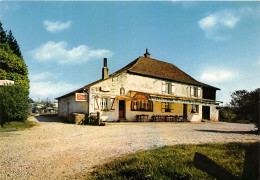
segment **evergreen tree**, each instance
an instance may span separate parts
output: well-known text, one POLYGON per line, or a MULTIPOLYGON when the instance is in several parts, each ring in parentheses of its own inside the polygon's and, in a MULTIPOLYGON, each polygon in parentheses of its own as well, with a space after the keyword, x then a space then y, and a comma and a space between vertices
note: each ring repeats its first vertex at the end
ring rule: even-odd
POLYGON ((0 23, 0 38, 1 42, 0 47, 0 80, 4 79, 11 80, 15 81, 15 85, 9 86, 0 87, 0 124, 2 125, 7 121, 23 121, 27 119, 29 110, 28 102, 29 91, 29 87, 28 70, 26 65, 24 61, 18 44, 16 40, 13 36, 11 30, 6 37, 6 33, 2 27, 1 21, 0 23))
POLYGON ((20 48, 15 38, 13 37, 12 32, 11 30, 10 30, 7 36, 7 43, 10 47, 14 54, 15 54, 19 57, 22 57, 21 53, 20 48))
POLYGON ((3 44, 1 43, 6 43, 7 42, 7 38, 6 31, 3 29, 1 21, 0 22, 0 43, 3 44))

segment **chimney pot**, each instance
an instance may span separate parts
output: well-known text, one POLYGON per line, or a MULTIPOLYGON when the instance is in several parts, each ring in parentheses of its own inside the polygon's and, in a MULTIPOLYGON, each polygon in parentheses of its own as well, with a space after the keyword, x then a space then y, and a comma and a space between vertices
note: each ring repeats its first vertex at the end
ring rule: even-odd
POLYGON ((104 67, 107 67, 107 58, 104 58, 104 67))
POLYGON ((109 69, 107 67, 107 58, 104 58, 104 67, 102 69, 102 78, 103 80, 108 78, 109 76, 109 69))
POLYGON ((150 58, 150 53, 148 52, 148 48, 146 48, 146 54, 145 52, 144 57, 150 58))

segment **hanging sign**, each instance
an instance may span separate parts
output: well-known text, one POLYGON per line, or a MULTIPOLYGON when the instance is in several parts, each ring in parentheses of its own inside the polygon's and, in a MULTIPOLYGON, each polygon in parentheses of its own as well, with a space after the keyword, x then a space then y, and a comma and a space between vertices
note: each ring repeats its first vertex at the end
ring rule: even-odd
POLYGON ((83 93, 75 93, 76 101, 87 101, 87 94, 83 93))
POLYGON ((107 92, 111 91, 109 90, 111 89, 107 86, 102 86, 101 88, 100 86, 100 91, 107 92))

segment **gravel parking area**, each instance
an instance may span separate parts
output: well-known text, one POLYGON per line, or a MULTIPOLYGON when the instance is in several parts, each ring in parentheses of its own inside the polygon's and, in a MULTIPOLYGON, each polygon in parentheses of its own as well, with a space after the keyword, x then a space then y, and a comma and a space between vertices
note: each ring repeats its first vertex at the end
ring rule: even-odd
POLYGON ((38 117, 30 117, 30 120, 40 122, 37 126, 24 131, 6 132, 0 132, 0 179, 63 179, 77 173, 84 171, 88 171, 95 165, 106 162, 111 158, 127 153, 131 153, 141 149, 147 149, 160 146, 182 144, 193 144, 217 142, 253 142, 260 141, 260 136, 248 133, 248 131, 254 130, 254 125, 242 124, 234 124, 218 122, 212 123, 110 123, 105 126, 85 126, 66 124, 59 122, 53 122, 52 118, 38 117))

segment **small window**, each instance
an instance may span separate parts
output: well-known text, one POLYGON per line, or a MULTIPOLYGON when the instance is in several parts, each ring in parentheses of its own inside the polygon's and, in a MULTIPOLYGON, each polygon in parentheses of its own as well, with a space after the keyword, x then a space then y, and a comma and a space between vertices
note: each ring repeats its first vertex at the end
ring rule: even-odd
POLYGON ((198 97, 198 87, 194 87, 194 96, 197 97, 198 97))
POLYGON ((162 93, 171 94, 174 92, 174 85, 171 83, 170 83, 166 82, 168 83, 164 82, 162 84, 162 93))
POLYGON ((191 113, 199 113, 199 105, 192 104, 191 107, 191 113))
POLYGON ((161 109, 162 107, 161 112, 173 112, 174 108, 173 110, 173 103, 165 102, 164 101, 161 105, 161 109))
POLYGON ((199 91, 198 87, 191 87, 191 96, 195 97, 199 97, 199 91))
POLYGON ((167 102, 165 104, 165 112, 170 112, 170 104, 171 103, 167 102))

